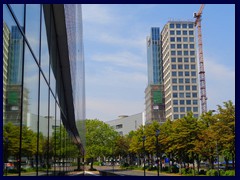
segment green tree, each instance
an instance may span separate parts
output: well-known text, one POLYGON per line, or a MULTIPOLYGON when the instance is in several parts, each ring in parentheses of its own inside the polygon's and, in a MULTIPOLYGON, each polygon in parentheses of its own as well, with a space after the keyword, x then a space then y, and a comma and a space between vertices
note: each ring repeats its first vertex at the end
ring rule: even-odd
MULTIPOLYGON (((156 138, 157 140, 156 135, 156 131, 159 130, 160 132, 160 124, 156 121, 154 121, 150 124, 146 125, 145 130, 146 138, 146 142, 145 144, 146 148, 145 148, 148 153, 148 156, 151 161, 151 164, 155 164, 154 163, 153 155, 156 154, 156 144, 157 146, 156 138)), ((158 144, 160 145, 159 140, 159 137, 158 140, 158 144)), ((159 152, 159 147, 160 147, 162 146, 159 146, 158 149, 159 152)), ((161 135, 158 136, 161 137, 161 135)), ((160 153, 159 154, 160 156, 160 153)))
POLYGON ((226 167, 228 167, 228 160, 230 160, 231 159, 233 163, 233 167, 235 167, 235 107, 232 102, 233 101, 226 101, 228 102, 223 102, 223 107, 219 105, 218 106, 218 111, 219 113, 217 115, 218 123, 216 128, 215 126, 215 130, 218 134, 218 138, 217 140, 220 145, 220 147, 223 147, 220 150, 222 155, 224 155, 224 158, 226 162, 226 167))
POLYGON ((114 147, 117 137, 119 136, 117 132, 107 124, 99 120, 95 119, 91 120, 86 120, 86 158, 90 159, 90 163, 91 163, 90 169, 93 169, 93 164, 94 160, 98 157, 110 156, 114 155, 114 147))
POLYGON ((172 131, 169 138, 171 146, 170 145, 167 151, 169 152, 173 152, 175 154, 177 161, 181 163, 180 164, 184 163, 184 168, 186 165, 185 163, 193 163, 196 158, 197 160, 197 155, 194 150, 195 144, 194 146, 194 142, 197 138, 198 131, 199 131, 197 123, 197 118, 194 117, 192 112, 188 112, 187 115, 182 118, 177 120, 172 123, 172 131))
POLYGON ((19 153, 19 144, 20 128, 17 126, 16 126, 9 122, 3 126, 3 141, 4 149, 3 147, 4 153, 4 155, 8 155, 7 156, 7 157, 5 156, 5 163, 9 156, 12 156, 18 159, 19 153))
POLYGON ((125 159, 125 162, 129 154, 128 151, 130 143, 129 140, 128 136, 119 136, 116 138, 115 147, 115 151, 114 149, 115 155, 115 156, 119 156, 121 160, 124 159, 125 159))
POLYGON ((172 121, 168 119, 167 121, 160 126, 160 133, 159 138, 161 150, 161 152, 166 152, 164 153, 168 156, 167 157, 171 158, 172 163, 172 165, 175 160, 174 158, 176 155, 176 150, 172 148, 174 143, 174 140, 172 136, 171 136, 173 132, 173 121, 172 121))
MULTIPOLYGON (((144 127, 142 124, 135 132, 131 132, 131 134, 128 134, 131 136, 129 149, 129 153, 136 155, 138 158, 139 160, 141 156, 141 154, 143 158, 143 153, 146 153, 144 152, 143 151, 143 136, 146 136, 145 132, 144 127)), ((138 164, 140 164, 139 161, 138 164)))
MULTIPOLYGON (((78 157, 78 150, 77 145, 75 145, 71 137, 63 126, 62 126, 55 128, 55 129, 50 139, 49 149, 50 151, 50 157, 56 156, 55 157, 55 158, 60 159, 68 157, 70 158, 74 158, 78 157)), ((47 143, 47 142, 48 141, 44 142, 47 143)))

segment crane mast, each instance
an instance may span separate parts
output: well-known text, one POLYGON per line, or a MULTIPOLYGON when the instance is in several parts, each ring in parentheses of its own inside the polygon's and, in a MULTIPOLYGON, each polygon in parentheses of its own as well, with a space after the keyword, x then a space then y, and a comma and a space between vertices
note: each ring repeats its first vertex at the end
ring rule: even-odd
POLYGON ((201 98, 200 96, 202 112, 203 113, 207 112, 207 104, 206 87, 205 73, 204 66, 203 52, 202 43, 202 38, 201 25, 201 21, 202 13, 204 6, 204 4, 202 4, 200 8, 198 13, 194 13, 194 18, 196 18, 195 24, 195 28, 197 25, 198 35, 198 43, 199 61, 199 72, 200 82, 200 86, 201 98))

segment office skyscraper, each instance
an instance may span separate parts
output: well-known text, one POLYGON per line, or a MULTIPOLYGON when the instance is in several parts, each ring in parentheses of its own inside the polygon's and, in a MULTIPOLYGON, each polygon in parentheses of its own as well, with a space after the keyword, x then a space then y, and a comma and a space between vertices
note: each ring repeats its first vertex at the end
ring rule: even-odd
POLYGON ((199 100, 197 60, 196 53, 196 43, 194 26, 194 22, 188 21, 169 21, 164 27, 161 33, 162 41, 162 51, 163 71, 164 77, 163 75, 165 98, 165 108, 166 118, 172 120, 176 119, 181 118, 186 115, 187 112, 192 111, 195 117, 199 117, 199 100))
POLYGON ((152 27, 150 36, 147 37, 147 54, 148 72, 148 85, 154 84, 158 84, 162 83, 162 79, 161 56, 161 45, 160 32, 160 28, 156 27, 152 27))
POLYGON ((148 124, 152 122, 153 121, 157 121, 160 123, 165 122, 164 101, 163 85, 162 70, 161 48, 161 43, 160 28, 156 27, 152 27, 154 28, 151 28, 150 36, 147 37, 147 52, 148 74, 148 84, 146 89, 145 90, 145 102, 146 120, 146 124, 148 124))
POLYGON ((199 117, 199 93, 198 84, 196 48, 195 29, 194 22, 190 21, 169 21, 159 34, 159 28, 151 28, 151 36, 147 38, 147 51, 148 73, 148 86, 145 91, 146 118, 146 122, 149 123, 154 120, 159 120, 163 122, 167 119, 173 120, 176 119, 181 118, 187 114, 187 112, 192 111, 195 117, 199 117), (156 89, 159 93, 155 92, 156 89))

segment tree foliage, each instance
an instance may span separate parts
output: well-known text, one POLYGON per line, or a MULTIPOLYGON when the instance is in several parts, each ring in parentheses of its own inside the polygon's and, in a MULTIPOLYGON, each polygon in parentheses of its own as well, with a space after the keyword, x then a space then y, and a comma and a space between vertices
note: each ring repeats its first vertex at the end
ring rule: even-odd
POLYGON ((168 120, 160 126, 158 123, 154 122, 150 125, 142 126, 132 134, 129 147, 129 152, 137 154, 137 153, 141 152, 142 146, 142 136, 145 135, 146 136, 145 147, 147 153, 151 154, 156 153, 155 149, 156 141, 155 132, 159 127, 160 131, 159 139, 160 151, 163 152, 168 157, 172 157, 171 161, 175 161, 179 163, 187 163, 191 163, 196 160, 199 166, 201 160, 209 160, 212 169, 214 166, 214 160, 216 162, 217 154, 223 156, 226 161, 231 160, 235 161, 235 107, 231 101, 223 102, 223 106, 218 106, 217 113, 214 114, 212 110, 202 114, 198 119, 194 117, 192 112, 188 112, 187 115, 180 119, 173 121, 168 120))
POLYGON ((93 167, 93 160, 99 157, 109 156, 113 156, 114 154, 115 143, 118 136, 119 136, 117 132, 107 124, 99 120, 95 119, 91 120, 90 119, 86 120, 86 158, 90 159, 91 161, 91 170, 93 167))

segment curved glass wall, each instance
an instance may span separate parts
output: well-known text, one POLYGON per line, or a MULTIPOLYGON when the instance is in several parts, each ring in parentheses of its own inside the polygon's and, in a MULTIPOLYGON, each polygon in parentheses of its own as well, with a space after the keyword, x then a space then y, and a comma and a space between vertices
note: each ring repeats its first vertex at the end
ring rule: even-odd
POLYGON ((84 62, 83 43, 83 39, 82 16, 82 12, 81 5, 67 4, 65 5, 64 6, 65 10, 66 22, 68 41, 69 47, 69 56, 71 72, 72 85, 73 89, 73 99, 75 111, 75 118, 79 134, 80 134, 81 143, 85 148, 85 118, 85 79, 84 62))
POLYGON ((27 174, 31 176, 40 176, 63 175, 77 168, 79 152, 83 153, 83 146, 85 139, 83 123, 79 127, 82 132, 77 131, 77 119, 84 123, 85 117, 84 71, 84 65, 82 39, 81 10, 81 5, 72 5, 70 9, 75 9, 74 14, 75 18, 70 21, 69 16, 73 13, 68 10, 64 11, 64 5, 17 4, 11 5, 4 4, 3 7, 3 138, 4 176, 13 175, 23 176, 27 174), (67 45, 57 38, 62 29, 66 28, 69 23, 73 25, 75 21, 81 21, 76 24, 76 31, 72 34, 63 33, 63 38, 67 40, 67 45), (63 18, 56 22, 55 13, 60 13, 63 18), (69 64, 69 72, 59 67, 69 64), (62 52, 68 52, 68 58, 63 59, 62 52), (80 81, 76 81, 76 77, 81 77, 80 81), (65 51, 61 51, 61 48, 65 48, 65 51), (70 87, 74 91, 68 91, 70 87), (73 108, 69 109, 72 103, 73 108), (73 41, 68 37, 73 37, 73 41))

